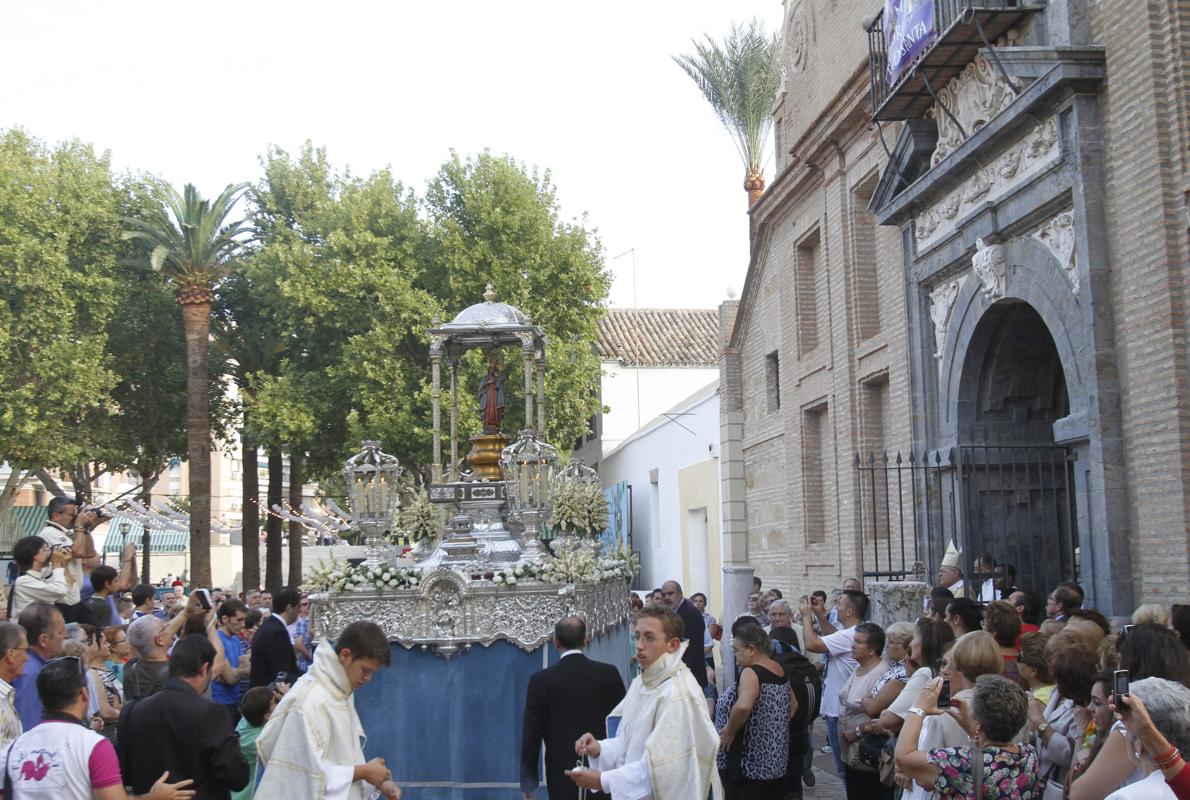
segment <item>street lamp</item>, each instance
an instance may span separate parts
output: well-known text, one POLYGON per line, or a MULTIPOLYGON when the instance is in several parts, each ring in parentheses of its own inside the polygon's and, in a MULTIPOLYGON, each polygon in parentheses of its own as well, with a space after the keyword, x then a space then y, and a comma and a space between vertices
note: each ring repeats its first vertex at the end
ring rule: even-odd
POLYGON ((506 496, 511 518, 520 522, 524 529, 523 546, 530 557, 538 559, 547 554, 542 542, 543 532, 542 523, 550 514, 554 479, 560 460, 557 449, 540 437, 534 430, 527 429, 520 432, 516 440, 501 452, 500 465, 506 485, 506 496))
POLYGON ((343 473, 348 486, 352 515, 364 534, 367 551, 364 567, 375 568, 383 563, 381 541, 384 533, 392 528, 399 503, 399 489, 398 480, 402 471, 397 458, 382 452, 378 441, 366 440, 362 442, 363 450, 348 460, 343 473))

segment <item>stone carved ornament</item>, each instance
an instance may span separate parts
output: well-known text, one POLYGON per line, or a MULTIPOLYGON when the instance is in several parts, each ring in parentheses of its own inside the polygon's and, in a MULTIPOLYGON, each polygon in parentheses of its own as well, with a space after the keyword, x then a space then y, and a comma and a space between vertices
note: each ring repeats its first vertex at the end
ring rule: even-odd
POLYGON ((785 38, 785 65, 789 73, 795 73, 801 71, 806 60, 810 37, 808 17, 805 5, 799 0, 794 0, 788 16, 785 38))
POLYGON ((930 316, 934 324, 935 340, 935 359, 942 359, 947 329, 958 294, 965 280, 965 276, 961 279, 942 283, 930 292, 930 316))
POLYGON ((1076 238, 1074 228, 1074 216, 1071 211, 1060 213, 1033 233, 1032 237, 1045 245, 1054 256, 1071 286, 1072 292, 1077 295, 1081 286, 1076 267, 1076 238))
POLYGON ((964 131, 968 137, 980 130, 992 119, 1010 105, 1017 96, 1011 87, 1000 78, 992 62, 980 52, 971 63, 959 75, 938 91, 939 101, 949 109, 961 125, 962 129, 943 111, 936 106, 931 110, 938 126, 938 140, 930 165, 935 166, 965 142, 964 131))
POLYGON ((1006 251, 1003 244, 989 244, 981 237, 976 240, 976 252, 972 258, 972 267, 973 271, 982 284, 981 292, 986 299, 993 302, 1003 297, 1006 289, 1007 265, 1006 251))
POLYGON ((937 203, 916 217, 915 236, 919 247, 925 246, 932 240, 952 229, 956 221, 980 203, 1000 197, 1027 179, 1059 155, 1057 116, 1044 121, 990 163, 937 203))

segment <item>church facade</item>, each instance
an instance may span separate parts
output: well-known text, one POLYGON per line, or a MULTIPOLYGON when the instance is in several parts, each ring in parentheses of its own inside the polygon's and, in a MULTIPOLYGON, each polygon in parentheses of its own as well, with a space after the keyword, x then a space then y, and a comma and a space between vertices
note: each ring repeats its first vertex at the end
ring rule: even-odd
POLYGON ((931 4, 789 0, 786 10, 786 88, 776 110, 778 178, 752 214, 754 252, 741 302, 722 308, 724 354, 721 363, 726 582, 739 581, 750 565, 769 582, 795 592, 831 587, 854 572, 870 581, 934 573, 948 541, 958 542, 968 573, 982 552, 1016 567, 1019 586, 1039 591, 1076 576, 1101 611, 1123 614, 1145 599, 1190 596, 1190 505, 1185 484, 1190 463, 1185 304, 1190 185, 1183 53, 1190 24, 1182 2, 1124 4, 1085 0, 971 0, 931 4))

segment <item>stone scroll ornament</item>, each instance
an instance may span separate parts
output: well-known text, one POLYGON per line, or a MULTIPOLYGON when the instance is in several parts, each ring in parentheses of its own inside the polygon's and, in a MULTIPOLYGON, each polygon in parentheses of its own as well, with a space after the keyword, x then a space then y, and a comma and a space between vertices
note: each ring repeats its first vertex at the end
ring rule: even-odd
POLYGON ((1033 238, 1045 245, 1052 253, 1070 284, 1072 293, 1078 295, 1080 288, 1080 281, 1077 273, 1076 260, 1076 239, 1074 227, 1074 214, 1068 210, 1057 215, 1032 234, 1033 238))
POLYGON ((1007 271, 1007 260, 1005 248, 1002 244, 987 244, 983 237, 979 237, 976 242, 976 252, 972 259, 972 267, 973 271, 982 284, 981 292, 986 299, 993 302, 1005 296, 1007 271))
POLYGON ((935 350, 934 357, 940 360, 943 356, 947 329, 954 305, 962 285, 962 279, 943 283, 938 286, 930 292, 930 316, 934 324, 935 342, 935 350))

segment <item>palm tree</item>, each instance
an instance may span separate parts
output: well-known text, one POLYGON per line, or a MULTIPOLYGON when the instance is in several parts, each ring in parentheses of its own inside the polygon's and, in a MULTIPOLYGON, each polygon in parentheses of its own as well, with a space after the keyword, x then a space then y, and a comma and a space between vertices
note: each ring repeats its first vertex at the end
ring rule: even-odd
POLYGON ((722 45, 707 37, 705 42, 694 41, 695 54, 678 56, 673 58, 695 82, 733 138, 746 168, 744 187, 749 196, 749 209, 764 192, 763 153, 773 122, 771 112, 781 80, 780 48, 777 36, 766 34, 763 23, 755 18, 746 25, 734 26, 722 45))
POLYGON ((202 199, 193 184, 186 184, 182 196, 169 184, 154 182, 165 203, 156 206, 143 219, 127 218, 123 238, 141 243, 148 252, 148 267, 165 275, 172 284, 177 302, 182 307, 187 363, 187 400, 186 421, 189 470, 191 579, 195 586, 211 586, 210 551, 211 450, 210 379, 208 363, 212 300, 217 283, 230 272, 232 260, 247 242, 248 225, 245 220, 226 221, 248 184, 229 185, 213 202, 202 199))

